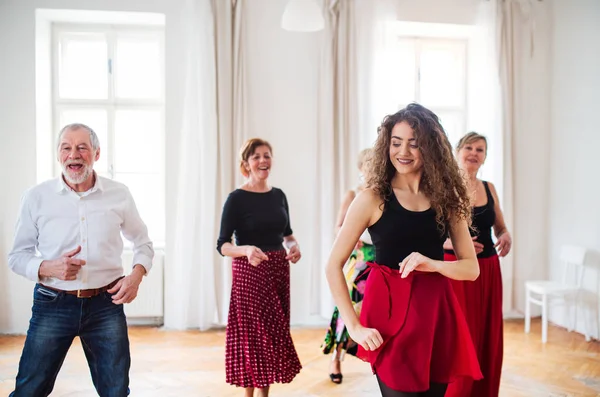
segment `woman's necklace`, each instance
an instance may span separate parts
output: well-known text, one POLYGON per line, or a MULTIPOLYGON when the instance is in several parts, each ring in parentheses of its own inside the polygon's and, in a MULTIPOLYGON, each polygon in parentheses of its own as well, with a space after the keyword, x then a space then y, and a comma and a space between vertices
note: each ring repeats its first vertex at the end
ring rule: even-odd
POLYGON ((468 178, 467 183, 467 189, 471 206, 472 207, 474 207, 476 202, 478 186, 478 182, 479 182, 476 178, 475 180, 469 179, 468 178))

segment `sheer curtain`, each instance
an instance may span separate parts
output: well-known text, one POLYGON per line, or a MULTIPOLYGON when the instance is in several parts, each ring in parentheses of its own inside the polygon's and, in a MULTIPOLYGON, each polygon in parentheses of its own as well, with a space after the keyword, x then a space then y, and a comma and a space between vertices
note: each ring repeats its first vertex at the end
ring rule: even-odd
MULTIPOLYGON (((514 129, 511 125, 511 112, 502 99, 506 97, 505 81, 501 84, 501 64, 508 62, 507 54, 500 52, 500 27, 503 22, 503 15, 500 8, 500 2, 494 0, 479 2, 475 29, 470 39, 469 64, 468 78, 469 82, 467 116, 467 130, 480 132, 487 137, 489 149, 486 162, 482 169, 480 177, 493 183, 497 189, 506 223, 512 233, 514 224, 513 217, 512 138, 514 129)), ((506 315, 513 309, 513 254, 509 255, 501 260, 503 276, 503 310, 506 315)))
POLYGON ((547 191, 548 138, 549 98, 548 50, 549 30, 547 4, 525 0, 491 0, 480 2, 477 27, 478 31, 473 39, 474 47, 470 60, 475 72, 471 77, 469 116, 469 128, 479 131, 489 136, 490 156, 486 161, 485 177, 497 186, 506 223, 513 236, 512 252, 501 260, 503 274, 504 316, 520 315, 514 311, 523 307, 523 285, 527 278, 545 278, 547 242, 546 219, 548 202, 547 191))
POLYGON ((399 55, 398 46, 397 23, 399 19, 397 1, 393 0, 364 1, 358 0, 356 4, 357 20, 356 24, 357 46, 357 75, 358 85, 357 96, 358 106, 360 110, 358 114, 358 131, 360 139, 360 149, 372 146, 377 136, 377 129, 386 115, 394 113, 399 110, 399 104, 397 91, 391 87, 400 87, 400 76, 398 72, 398 65, 403 61, 399 55))
POLYGON ((388 50, 391 44, 389 22, 396 19, 395 1, 389 0, 369 1, 355 0, 325 0, 324 5, 325 27, 323 34, 323 46, 319 68, 318 125, 320 141, 317 150, 317 178, 320 182, 313 192, 313 198, 317 203, 315 240, 311 260, 313 268, 311 272, 311 313, 329 317, 334 305, 324 273, 324 268, 335 237, 335 219, 344 191, 355 188, 358 183, 358 172, 356 168, 357 153, 363 148, 371 146, 376 135, 375 131, 389 104, 389 98, 382 98, 374 95, 382 84, 390 84, 391 67, 384 61, 392 52, 388 50))
POLYGON ((235 154, 239 145, 241 129, 245 121, 243 109, 243 48, 241 44, 244 1, 196 0, 187 0, 182 17, 186 40, 182 45, 186 47, 185 66, 185 97, 181 117, 181 138, 179 152, 179 169, 177 194, 177 212, 175 224, 175 244, 172 252, 168 252, 168 261, 165 271, 165 327, 177 329, 198 328, 202 330, 225 323, 230 289, 230 269, 227 265, 227 260, 220 257, 215 248, 219 224, 219 215, 226 196, 235 186, 235 154))
POLYGON ((551 111, 550 94, 551 80, 550 69, 551 23, 549 1, 506 0, 497 2, 497 38, 503 117, 503 141, 505 200, 512 200, 511 222, 513 235, 512 272, 512 307, 521 313, 525 303, 524 284, 528 279, 544 279, 548 272, 548 240, 549 182, 551 111))
MULTIPOLYGON (((218 110, 217 121, 218 145, 216 150, 218 159, 217 168, 218 178, 216 186, 217 204, 215 211, 206 215, 211 219, 215 220, 215 240, 217 236, 222 207, 228 194, 243 181, 237 165, 238 152, 243 143, 247 138, 247 102, 246 98, 247 86, 245 59, 245 26, 247 0, 234 0, 230 1, 212 0, 213 5, 216 15, 216 74, 217 88, 216 93, 218 110)), ((216 240, 212 241, 217 265, 215 283, 218 287, 216 291, 216 303, 215 322, 220 325, 226 325, 231 285, 231 258, 221 258, 216 252, 216 240)))

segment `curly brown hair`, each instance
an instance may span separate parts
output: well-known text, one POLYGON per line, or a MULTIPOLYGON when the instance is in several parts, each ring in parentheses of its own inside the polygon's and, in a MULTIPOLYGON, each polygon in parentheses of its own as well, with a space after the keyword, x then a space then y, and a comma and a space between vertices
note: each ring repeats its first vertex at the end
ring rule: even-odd
POLYGON ((470 225, 471 221, 471 207, 464 179, 453 154, 452 146, 436 114, 419 104, 413 103, 392 115, 385 116, 378 130, 378 136, 371 154, 370 171, 367 177, 367 185, 385 201, 389 200, 393 193, 391 182, 396 172, 395 168, 390 158, 391 132, 395 125, 403 121, 408 123, 414 132, 416 141, 423 160, 423 171, 420 183, 420 188, 429 199, 432 207, 436 212, 436 220, 440 229, 445 232, 447 221, 454 217, 466 220, 470 225))

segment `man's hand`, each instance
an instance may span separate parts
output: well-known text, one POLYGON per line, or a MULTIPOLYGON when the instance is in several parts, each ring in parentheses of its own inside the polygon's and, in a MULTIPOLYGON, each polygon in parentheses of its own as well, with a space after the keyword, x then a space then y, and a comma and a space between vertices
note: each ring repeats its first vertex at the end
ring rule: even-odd
POLYGON ((114 304, 123 304, 132 302, 136 297, 138 292, 139 286, 146 271, 142 265, 136 264, 131 274, 119 280, 116 285, 111 288, 107 292, 111 294, 116 293, 112 298, 114 304))
POLYGON ((75 249, 64 254, 60 258, 53 260, 44 260, 41 264, 38 273, 39 277, 50 277, 68 281, 75 280, 82 266, 86 264, 85 260, 73 258, 76 255, 81 251, 81 246, 77 246, 75 249))

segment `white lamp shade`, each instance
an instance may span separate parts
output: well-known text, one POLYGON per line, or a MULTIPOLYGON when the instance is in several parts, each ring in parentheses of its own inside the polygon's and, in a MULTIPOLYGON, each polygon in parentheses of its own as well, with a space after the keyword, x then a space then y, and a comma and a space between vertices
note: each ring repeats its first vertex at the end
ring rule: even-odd
POLYGON ((290 0, 285 9, 282 18, 281 26, 284 30, 299 32, 313 32, 321 30, 324 28, 324 21, 321 9, 315 0, 290 0))

